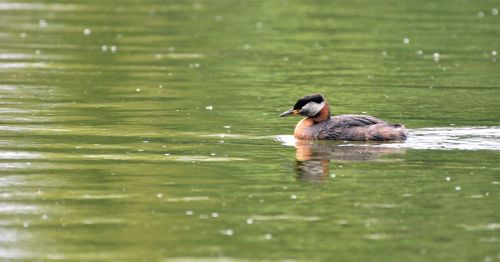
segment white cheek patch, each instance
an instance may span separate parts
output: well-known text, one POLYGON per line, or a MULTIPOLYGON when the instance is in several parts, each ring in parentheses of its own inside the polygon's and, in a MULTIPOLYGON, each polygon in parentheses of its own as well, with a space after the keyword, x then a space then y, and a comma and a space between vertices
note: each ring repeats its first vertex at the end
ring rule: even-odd
POLYGON ((319 103, 313 102, 310 102, 305 105, 305 107, 304 105, 300 111, 302 115, 309 116, 311 117, 316 115, 321 111, 324 106, 325 102, 319 103))

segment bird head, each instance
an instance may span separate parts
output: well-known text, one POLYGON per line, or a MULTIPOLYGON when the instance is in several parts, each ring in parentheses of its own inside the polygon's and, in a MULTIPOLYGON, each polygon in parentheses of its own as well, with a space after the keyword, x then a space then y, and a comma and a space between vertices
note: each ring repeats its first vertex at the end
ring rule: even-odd
POLYGON ((299 99, 291 109, 280 114, 279 116, 282 117, 294 115, 300 115, 308 117, 313 117, 317 116, 326 104, 326 101, 322 94, 316 94, 305 96, 299 99))

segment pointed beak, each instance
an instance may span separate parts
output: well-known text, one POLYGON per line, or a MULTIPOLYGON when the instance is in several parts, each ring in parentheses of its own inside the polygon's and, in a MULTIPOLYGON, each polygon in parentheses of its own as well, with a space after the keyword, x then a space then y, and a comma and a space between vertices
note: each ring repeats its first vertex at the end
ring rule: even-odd
POLYGON ((284 117, 294 115, 298 113, 298 110, 295 110, 291 109, 287 111, 280 114, 279 117, 284 117))

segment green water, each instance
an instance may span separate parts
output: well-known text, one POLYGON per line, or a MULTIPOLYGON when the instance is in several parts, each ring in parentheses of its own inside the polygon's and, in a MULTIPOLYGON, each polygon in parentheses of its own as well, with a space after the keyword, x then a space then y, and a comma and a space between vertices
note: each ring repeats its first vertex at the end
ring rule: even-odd
POLYGON ((60 260, 83 261, 500 261, 500 60, 500 18, 498 1, 205 1, 4 1, 0 1, 0 259, 31 261, 60 260), (410 141, 400 144, 297 143, 290 136, 298 118, 278 118, 298 97, 320 91, 329 99, 334 113, 365 113, 410 127, 410 141))

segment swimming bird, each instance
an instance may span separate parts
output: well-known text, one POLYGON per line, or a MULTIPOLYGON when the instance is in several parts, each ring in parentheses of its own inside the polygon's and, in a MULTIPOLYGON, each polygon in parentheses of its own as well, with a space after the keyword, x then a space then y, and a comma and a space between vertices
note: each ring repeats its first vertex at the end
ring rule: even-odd
POLYGON ((404 140, 407 138, 407 132, 404 126, 399 124, 393 124, 368 115, 343 115, 331 116, 330 108, 326 100, 322 94, 312 94, 314 95, 305 96, 299 99, 291 109, 279 115, 281 117, 296 115, 306 116, 296 126, 294 132, 294 136, 299 139, 310 140, 342 140, 365 141, 375 141, 404 140))

